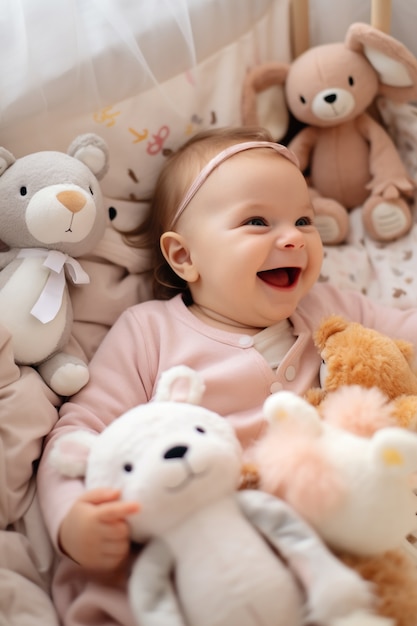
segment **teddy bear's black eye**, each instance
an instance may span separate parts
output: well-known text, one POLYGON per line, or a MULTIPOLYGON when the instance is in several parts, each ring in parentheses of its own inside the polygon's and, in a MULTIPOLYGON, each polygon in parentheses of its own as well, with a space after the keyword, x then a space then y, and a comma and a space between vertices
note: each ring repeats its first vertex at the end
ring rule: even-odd
POLYGON ((354 84, 354 80, 352 76, 349 76, 348 78, 348 82, 350 86, 353 86, 354 84))
POLYGON ((123 467, 123 470, 128 473, 132 472, 134 468, 133 464, 129 463, 125 463, 123 467))
POLYGON ((20 194, 21 196, 25 196, 27 194, 27 190, 26 186, 22 186, 20 189, 20 194))
POLYGON ((300 95, 300 100, 302 104, 306 104, 306 100, 304 96, 300 95))
POLYGON ((116 217, 117 215, 117 211, 115 207, 111 206, 108 209, 109 218, 112 222, 116 217))
POLYGON ((89 190, 91 195, 94 195, 93 190, 91 186, 89 186, 89 190))
POLYGON ((195 430, 198 432, 204 434, 206 431, 203 427, 197 426, 196 425, 195 430))

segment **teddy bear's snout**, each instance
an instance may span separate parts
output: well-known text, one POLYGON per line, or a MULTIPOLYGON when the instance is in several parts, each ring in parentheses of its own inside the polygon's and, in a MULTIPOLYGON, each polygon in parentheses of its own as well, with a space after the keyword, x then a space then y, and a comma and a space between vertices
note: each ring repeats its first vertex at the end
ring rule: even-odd
POLYGON ((82 210, 86 203, 86 199, 83 194, 77 191, 71 190, 61 191, 61 192, 57 194, 57 198, 61 204, 63 204, 71 213, 76 213, 82 210))
POLYGON ((337 97, 338 96, 334 93, 333 93, 324 97, 325 102, 329 103, 327 104, 332 104, 336 101, 337 97))
POLYGON ((170 448, 166 451, 163 458, 166 459, 178 459, 183 458, 186 454, 188 450, 188 446, 182 445, 178 445, 170 448))

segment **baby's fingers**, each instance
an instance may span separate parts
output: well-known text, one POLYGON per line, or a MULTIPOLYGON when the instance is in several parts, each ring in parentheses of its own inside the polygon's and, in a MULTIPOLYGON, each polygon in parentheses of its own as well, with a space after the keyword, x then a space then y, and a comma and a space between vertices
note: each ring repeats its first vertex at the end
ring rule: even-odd
POLYGON ((110 502, 118 501, 120 497, 120 491, 116 489, 112 488, 97 488, 85 492, 78 500, 92 504, 104 504, 110 502))
POLYGON ((112 488, 97 488, 86 492, 81 496, 80 500, 89 504, 99 505, 96 510, 97 520, 108 523, 124 519, 129 515, 136 513, 140 510, 139 504, 132 501, 128 502, 120 500, 120 491, 112 488))
POLYGON ((97 519, 101 522, 109 524, 115 523, 121 520, 125 520, 130 515, 140 512, 140 503, 123 501, 117 501, 104 504, 102 504, 97 512, 97 519))

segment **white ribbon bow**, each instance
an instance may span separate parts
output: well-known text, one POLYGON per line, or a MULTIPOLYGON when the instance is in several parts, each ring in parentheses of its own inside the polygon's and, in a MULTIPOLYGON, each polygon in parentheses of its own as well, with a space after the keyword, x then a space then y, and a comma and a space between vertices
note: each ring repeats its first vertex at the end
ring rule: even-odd
POLYGON ((57 315, 62 304, 66 281, 65 274, 65 266, 67 266, 69 275, 74 284, 88 284, 90 281, 88 274, 84 271, 80 263, 68 255, 56 250, 48 250, 39 248, 26 248, 19 251, 17 258, 34 257, 40 257, 45 256, 45 260, 43 266, 49 269, 50 271, 47 281, 37 301, 31 310, 31 314, 44 324, 53 320, 57 315))

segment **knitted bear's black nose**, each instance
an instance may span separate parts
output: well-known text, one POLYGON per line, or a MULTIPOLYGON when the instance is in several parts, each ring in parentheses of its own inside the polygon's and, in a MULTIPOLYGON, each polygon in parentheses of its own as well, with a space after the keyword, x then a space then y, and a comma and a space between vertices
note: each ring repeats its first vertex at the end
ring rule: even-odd
POLYGON ((324 99, 327 103, 331 104, 334 103, 337 97, 336 94, 330 94, 326 96, 325 95, 324 99))
POLYGON ((166 451, 163 458, 168 459, 183 458, 187 452, 188 448, 187 446, 179 445, 171 448, 166 451))

